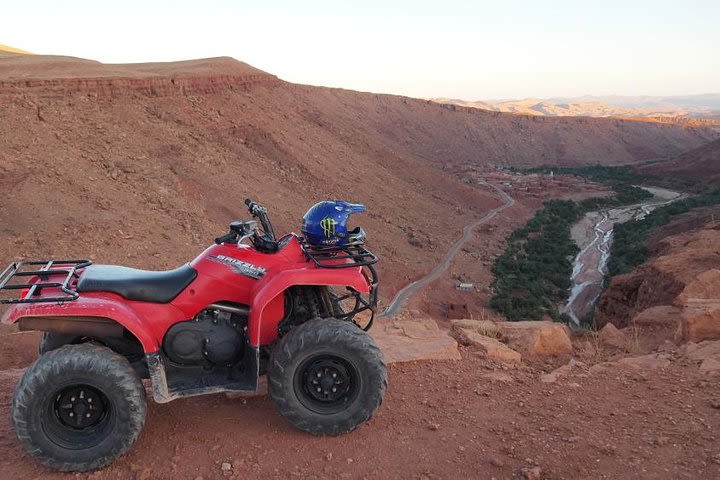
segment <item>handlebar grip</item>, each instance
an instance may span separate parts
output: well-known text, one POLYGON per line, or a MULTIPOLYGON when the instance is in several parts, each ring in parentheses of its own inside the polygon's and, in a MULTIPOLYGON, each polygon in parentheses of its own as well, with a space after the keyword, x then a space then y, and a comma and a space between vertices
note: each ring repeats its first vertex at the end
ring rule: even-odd
POLYGON ((246 198, 244 203, 246 204, 251 215, 256 216, 258 212, 259 207, 258 204, 249 198, 246 198))
POLYGON ((236 239, 238 235, 234 232, 230 232, 226 234, 216 238, 215 243, 219 245, 220 244, 227 243, 236 239))

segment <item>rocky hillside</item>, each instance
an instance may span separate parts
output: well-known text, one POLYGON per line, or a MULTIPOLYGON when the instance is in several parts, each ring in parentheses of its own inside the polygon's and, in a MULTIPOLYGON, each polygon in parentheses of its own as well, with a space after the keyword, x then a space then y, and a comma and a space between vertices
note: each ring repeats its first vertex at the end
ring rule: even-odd
POLYGON ((715 220, 720 212, 719 207, 708 207, 682 215, 658 231, 648 241, 648 248, 653 254, 652 258, 633 271, 614 277, 598 303, 594 319, 600 328, 609 322, 619 328, 633 326, 649 331, 649 335, 655 335, 678 342, 697 341, 720 338, 720 254, 718 250, 720 243, 720 223, 715 220))
POLYGON ((0 59, 0 183, 4 193, 0 214, 0 261, 20 256, 89 256, 95 260, 151 267, 173 266, 192 257, 232 220, 245 215, 241 200, 250 195, 269 206, 280 230, 298 229, 300 216, 314 202, 331 196, 368 203, 370 213, 356 219, 368 229, 373 247, 382 255, 385 293, 431 269, 463 226, 500 202, 493 191, 465 185, 434 167, 466 163, 504 165, 627 163, 674 155, 712 139, 716 133, 709 129, 602 119, 536 118, 479 111, 401 97, 291 84, 233 59, 223 58, 170 63, 111 65, 68 57, 29 56, 5 53, 0 59))
POLYGON ((666 178, 685 180, 688 186, 694 188, 717 188, 720 184, 720 140, 715 140, 681 155, 669 161, 642 167, 640 170, 645 173, 666 178))

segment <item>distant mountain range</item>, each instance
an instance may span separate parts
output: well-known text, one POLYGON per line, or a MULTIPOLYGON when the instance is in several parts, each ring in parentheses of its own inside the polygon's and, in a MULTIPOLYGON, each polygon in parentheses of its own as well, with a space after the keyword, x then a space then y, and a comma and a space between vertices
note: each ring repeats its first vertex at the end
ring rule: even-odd
POLYGON ((601 117, 649 117, 653 118, 672 117, 708 117, 720 119, 720 94, 702 94, 698 95, 672 96, 602 96, 556 97, 545 99, 534 98, 517 100, 497 100, 467 101, 458 99, 434 98, 435 102, 509 113, 542 116, 578 116, 601 117))

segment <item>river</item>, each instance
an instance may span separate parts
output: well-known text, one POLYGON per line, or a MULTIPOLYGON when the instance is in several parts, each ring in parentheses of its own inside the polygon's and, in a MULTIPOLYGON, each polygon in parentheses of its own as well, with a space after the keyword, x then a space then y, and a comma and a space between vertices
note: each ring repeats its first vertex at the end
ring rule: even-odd
POLYGON ((572 238, 581 250, 574 259, 572 278, 572 290, 567 302, 560 308, 560 312, 567 314, 575 325, 579 325, 581 319, 593 309, 597 300, 602 292, 604 276, 607 272, 607 263, 609 259, 612 242, 614 225, 634 218, 641 219, 656 208, 684 198, 684 194, 657 187, 640 187, 653 194, 653 198, 645 202, 633 205, 605 210, 589 212, 578 222, 571 227, 572 238))

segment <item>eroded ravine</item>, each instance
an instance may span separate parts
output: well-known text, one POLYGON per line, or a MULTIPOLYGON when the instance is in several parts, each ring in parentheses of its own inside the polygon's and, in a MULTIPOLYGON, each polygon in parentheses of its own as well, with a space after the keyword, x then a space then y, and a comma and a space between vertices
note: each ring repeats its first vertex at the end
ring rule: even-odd
POLYGON ((573 238, 580 249, 574 260, 572 278, 572 287, 570 295, 566 303, 560 308, 560 312, 567 314, 575 325, 579 325, 582 318, 590 312, 602 291, 604 278, 607 272, 607 265, 610 255, 610 250, 612 243, 614 225, 633 219, 641 219, 655 209, 683 198, 683 194, 669 190, 655 187, 641 187, 653 194, 653 199, 648 202, 606 210, 589 212, 578 222, 572 227, 571 232, 573 238))

